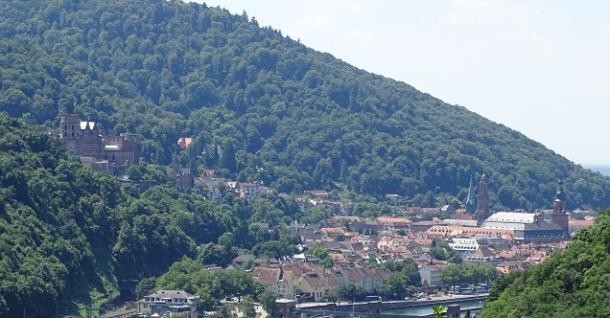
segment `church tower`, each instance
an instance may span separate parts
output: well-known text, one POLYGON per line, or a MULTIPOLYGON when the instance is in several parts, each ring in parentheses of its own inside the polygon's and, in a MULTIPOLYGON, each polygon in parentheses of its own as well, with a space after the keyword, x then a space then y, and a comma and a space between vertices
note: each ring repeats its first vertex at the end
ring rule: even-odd
POLYGON ((479 186, 479 190, 477 196, 477 207, 475 213, 476 218, 478 226, 481 226, 484 221, 488 218, 490 214, 489 203, 489 198, 488 187, 489 179, 486 174, 483 174, 480 180, 479 186))
POLYGON ((567 196, 564 191, 563 186, 563 181, 561 180, 557 183, 559 184, 559 188, 556 195, 553 206, 553 211, 552 218, 553 222, 560 226, 566 233, 566 235, 569 234, 569 217, 566 213, 566 206, 567 196))

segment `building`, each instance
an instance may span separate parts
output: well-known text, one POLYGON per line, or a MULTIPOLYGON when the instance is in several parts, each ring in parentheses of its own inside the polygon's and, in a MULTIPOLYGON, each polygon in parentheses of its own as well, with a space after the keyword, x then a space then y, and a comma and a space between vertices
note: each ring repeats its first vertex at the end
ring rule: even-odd
POLYGON ((477 225, 479 226, 486 220, 490 213, 489 202, 488 184, 489 180, 485 173, 483 174, 480 181, 479 186, 479 191, 477 195, 477 206, 475 214, 476 215, 477 225))
POLYGON ((585 217, 581 219, 577 218, 573 218, 571 214, 569 222, 570 235, 582 229, 584 229, 590 227, 594 224, 595 218, 590 216, 585 217))
POLYGON ((183 150, 187 149, 191 145, 193 140, 192 139, 191 137, 180 137, 177 141, 178 146, 183 150))
POLYGON ((117 135, 110 134, 107 130, 102 129, 100 124, 92 121, 83 121, 75 114, 64 114, 60 116, 59 138, 67 147, 70 152, 79 156, 83 162, 90 164, 93 169, 97 171, 118 175, 123 174, 126 168, 133 164, 138 164, 141 150, 139 136, 134 134, 124 133, 117 135))
POLYGON ((565 205, 567 198, 563 190, 563 184, 560 180, 556 198, 553 204, 555 209, 550 213, 543 211, 536 213, 512 212, 499 212, 495 213, 486 219, 482 225, 483 228, 499 230, 497 229, 514 230, 514 238, 516 241, 531 242, 553 242, 570 239, 569 226, 569 216, 566 214, 565 205))
POLYGON ((565 236, 562 228, 544 215, 544 212, 536 213, 514 212, 497 212, 492 215, 482 224, 482 228, 498 230, 510 230, 514 231, 514 238, 516 241, 539 242, 547 242, 560 240, 568 238, 567 233, 565 236))
POLYGON ((273 318, 295 318, 297 317, 296 310, 296 300, 291 299, 287 299, 279 298, 281 299, 276 299, 276 307, 277 309, 274 313, 273 318))
POLYGON ((332 289, 336 289, 338 286, 334 275, 330 275, 326 273, 321 273, 312 271, 304 274, 301 279, 301 283, 300 287, 303 293, 303 297, 306 299, 310 299, 316 302, 326 301, 328 297, 328 292, 332 289))
POLYGON ((464 263, 496 263, 499 259, 487 246, 482 246, 475 250, 466 250, 460 252, 460 256, 464 263))
POLYGON ((193 188, 194 184, 194 177, 190 168, 185 168, 177 166, 174 166, 175 183, 177 188, 181 190, 187 190, 193 188))
POLYGON ((257 196, 261 194, 271 192, 270 188, 264 186, 257 182, 236 182, 235 190, 239 197, 248 201, 252 200, 257 196))
POLYGON ((138 313, 148 315, 152 315, 156 314, 160 316, 168 315, 172 317, 187 318, 197 318, 197 312, 196 310, 199 303, 199 297, 181 290, 159 290, 154 293, 144 297, 142 300, 138 301, 138 313))
POLYGON ((376 218, 377 222, 382 225, 387 229, 400 229, 407 230, 412 222, 409 218, 403 217, 381 216, 380 216, 376 218))
POLYGON ((281 267, 255 267, 253 275, 253 279, 269 290, 275 295, 280 298, 293 299, 294 297, 294 272, 290 270, 283 271, 285 270, 281 267))
POLYGON ((480 227, 449 226, 439 225, 434 225, 424 233, 430 238, 444 239, 455 238, 464 238, 475 237, 475 236, 483 238, 501 238, 509 240, 513 239, 515 231, 511 229, 503 228, 499 229, 480 227))
POLYGON ((421 280, 421 285, 425 288, 429 288, 433 289, 441 286, 440 274, 444 268, 444 266, 434 264, 426 264, 419 268, 418 272, 419 272, 421 280))
POLYGON ((553 206, 553 211, 546 212, 542 211, 536 213, 514 212, 498 212, 491 215, 481 224, 481 228, 497 230, 510 230, 514 231, 514 238, 516 241, 529 242, 555 242, 570 239, 569 222, 569 217, 566 213, 565 206, 567 197, 563 190, 563 182, 559 180, 559 188, 553 206))
POLYGON ((552 222, 559 226, 564 232, 563 236, 569 237, 569 217, 566 212, 567 195, 565 193, 563 189, 563 181, 559 179, 558 185, 559 185, 555 200, 554 199, 553 208, 554 208, 551 217, 552 222))
POLYGON ((474 251, 479 249, 479 244, 476 238, 454 238, 453 237, 452 242, 448 243, 449 247, 454 250, 459 251, 474 251))

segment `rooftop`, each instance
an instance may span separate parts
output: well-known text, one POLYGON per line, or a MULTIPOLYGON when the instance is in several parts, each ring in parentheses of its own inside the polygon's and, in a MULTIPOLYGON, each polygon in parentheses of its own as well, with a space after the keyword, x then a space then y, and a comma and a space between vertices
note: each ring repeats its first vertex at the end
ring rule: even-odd
POLYGON ((535 213, 512 212, 496 212, 487 218, 486 222, 504 222, 525 223, 535 223, 535 213))
POLYGON ((159 290, 154 293, 147 296, 145 297, 154 298, 188 298, 186 299, 196 297, 186 291, 180 290, 159 290))

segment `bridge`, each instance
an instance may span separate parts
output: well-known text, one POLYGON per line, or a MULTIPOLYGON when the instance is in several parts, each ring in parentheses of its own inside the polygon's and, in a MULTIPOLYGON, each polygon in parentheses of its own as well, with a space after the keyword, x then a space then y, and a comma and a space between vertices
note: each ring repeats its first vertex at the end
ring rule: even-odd
POLYGON ((337 303, 306 303, 297 305, 296 309, 297 313, 305 314, 300 317, 311 317, 330 316, 338 318, 343 317, 352 317, 365 316, 371 318, 414 318, 431 317, 431 314, 427 314, 401 313, 404 312, 421 312, 431 310, 431 306, 438 305, 448 306, 453 305, 460 305, 462 311, 469 310, 473 312, 478 312, 482 306, 481 302, 487 300, 489 294, 477 294, 475 295, 453 295, 438 297, 427 299, 400 301, 374 301, 349 303, 345 302, 337 303))

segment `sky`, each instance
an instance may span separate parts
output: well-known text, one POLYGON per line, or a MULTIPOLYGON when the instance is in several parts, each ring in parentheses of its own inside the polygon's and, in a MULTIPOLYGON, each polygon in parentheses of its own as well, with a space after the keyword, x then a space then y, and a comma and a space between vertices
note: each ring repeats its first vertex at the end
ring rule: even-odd
POLYGON ((208 0, 206 5, 223 7, 236 14, 245 12, 262 26, 270 26, 316 50, 327 52, 359 68, 405 82, 448 103, 461 105, 487 118, 517 130, 573 161, 582 164, 610 164, 610 53, 610 1, 563 1, 439 0, 435 1, 391 0, 208 0))

